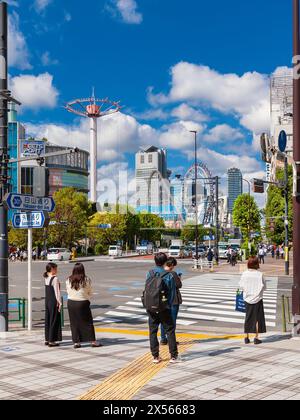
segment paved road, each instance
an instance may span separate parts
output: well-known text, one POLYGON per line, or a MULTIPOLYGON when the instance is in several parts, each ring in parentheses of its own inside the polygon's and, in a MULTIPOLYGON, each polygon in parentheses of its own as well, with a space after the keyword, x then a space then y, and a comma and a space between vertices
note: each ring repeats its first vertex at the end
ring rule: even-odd
MULTIPOLYGON (((111 324, 131 326, 145 326, 147 319, 141 304, 140 298, 144 285, 145 274, 152 266, 152 261, 120 260, 111 260, 101 259, 97 261, 90 261, 85 263, 87 273, 92 279, 94 288, 93 309, 94 318, 100 326, 111 324)), ((234 307, 235 294, 239 279, 239 274, 218 273, 204 274, 195 273, 190 266, 185 263, 178 267, 184 274, 184 287, 183 291, 184 304, 181 308, 178 324, 178 328, 191 329, 200 329, 204 327, 217 330, 221 327, 225 328, 228 332, 242 329, 244 315, 235 312, 234 307)), ((36 262, 33 266, 33 320, 36 325, 42 325, 44 317, 44 289, 42 275, 46 263, 36 262)), ((280 329, 276 323, 280 324, 280 314, 279 301, 277 291, 278 277, 268 277, 268 291, 265 298, 266 317, 269 329, 280 329)), ((10 297, 27 297, 27 264, 13 263, 10 267, 10 297)), ((72 269, 72 264, 59 263, 59 277, 62 283, 62 294, 66 296, 65 281, 72 269)), ((65 311, 66 321, 68 321, 67 311, 65 311)))

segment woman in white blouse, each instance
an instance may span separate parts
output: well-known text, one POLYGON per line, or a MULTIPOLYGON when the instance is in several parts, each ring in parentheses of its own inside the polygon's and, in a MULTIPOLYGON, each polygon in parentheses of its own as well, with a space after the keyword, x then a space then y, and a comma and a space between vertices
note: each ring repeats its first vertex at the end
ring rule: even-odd
POLYGON ((45 287, 45 345, 51 347, 55 347, 60 344, 56 343, 62 341, 61 316, 60 312, 62 303, 61 302, 60 285, 59 281, 57 277, 57 265, 54 263, 49 263, 46 267, 46 272, 44 273, 45 287))
POLYGON ((102 345, 96 341, 93 319, 90 307, 90 303, 93 293, 90 279, 86 276, 84 266, 80 263, 76 263, 72 274, 67 281, 66 284, 68 296, 68 309, 73 342, 76 349, 81 347, 81 343, 86 342, 91 342, 92 347, 101 347, 102 345))
POLYGON ((251 257, 248 261, 248 270, 243 273, 241 279, 239 286, 243 292, 243 296, 246 306, 245 332, 246 336, 245 340, 245 344, 250 344, 249 334, 255 334, 254 344, 258 345, 262 343, 259 339, 259 334, 266 333, 266 326, 263 302, 263 295, 266 288, 266 282, 263 274, 259 271, 259 261, 257 257, 251 257))

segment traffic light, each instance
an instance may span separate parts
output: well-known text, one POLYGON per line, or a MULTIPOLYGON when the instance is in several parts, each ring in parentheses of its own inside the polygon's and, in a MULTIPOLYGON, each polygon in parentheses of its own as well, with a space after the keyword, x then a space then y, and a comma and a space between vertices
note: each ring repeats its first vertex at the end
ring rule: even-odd
POLYGON ((47 168, 40 166, 33 168, 33 196, 38 197, 47 197, 49 194, 49 171, 47 168))
POLYGON ((263 194, 265 191, 264 185, 264 181, 262 180, 257 179, 253 179, 253 191, 254 193, 258 193, 263 194))

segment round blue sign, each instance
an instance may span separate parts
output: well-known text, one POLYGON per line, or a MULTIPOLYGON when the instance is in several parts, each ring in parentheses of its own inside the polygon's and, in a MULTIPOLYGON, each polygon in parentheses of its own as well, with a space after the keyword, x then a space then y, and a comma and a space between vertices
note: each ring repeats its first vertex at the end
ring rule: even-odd
POLYGON ((278 142, 278 144, 280 152, 284 153, 286 149, 287 145, 287 135, 285 131, 281 131, 279 135, 278 142))

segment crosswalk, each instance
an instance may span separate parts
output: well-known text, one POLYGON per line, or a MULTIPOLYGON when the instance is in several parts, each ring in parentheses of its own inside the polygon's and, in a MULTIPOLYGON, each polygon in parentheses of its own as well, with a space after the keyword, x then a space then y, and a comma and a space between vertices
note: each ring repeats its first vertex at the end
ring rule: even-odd
MULTIPOLYGON (((200 324, 204 322, 215 323, 243 325, 245 317, 244 313, 235 312, 235 298, 240 276, 209 274, 184 280, 184 286, 181 290, 184 304, 180 306, 180 310, 177 322, 178 325, 187 326, 196 324, 200 324)), ((142 305, 140 297, 137 297, 130 300, 121 306, 109 311, 104 316, 94 319, 105 323, 136 323, 146 322, 148 318, 142 305)), ((267 327, 276 327, 277 301, 277 290, 278 282, 277 278, 267 278, 267 290, 264 295, 264 304, 266 321, 267 327)))

